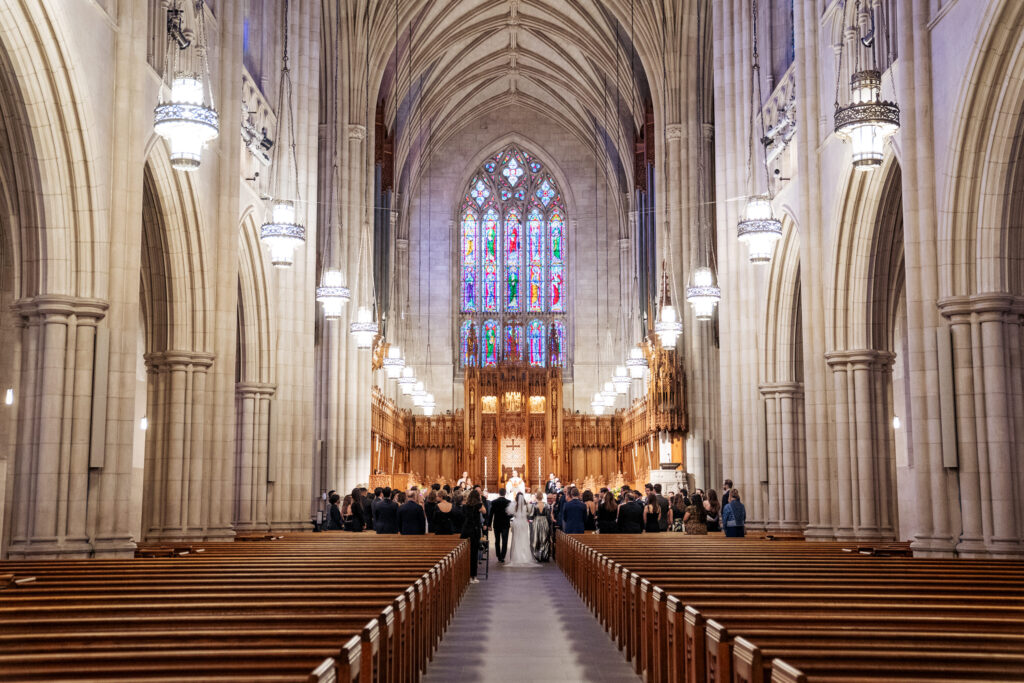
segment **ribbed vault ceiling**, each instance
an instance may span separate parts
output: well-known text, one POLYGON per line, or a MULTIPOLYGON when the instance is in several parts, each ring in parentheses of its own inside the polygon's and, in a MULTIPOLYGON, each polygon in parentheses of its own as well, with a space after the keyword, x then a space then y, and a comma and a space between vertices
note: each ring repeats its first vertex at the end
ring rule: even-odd
POLYGON ((644 64, 655 60, 660 75, 661 14, 653 2, 541 0, 397 0, 398 24, 394 0, 364 5, 363 19, 370 23, 370 85, 378 84, 377 101, 384 101, 386 126, 396 141, 395 168, 401 190, 429 148, 434 148, 479 117, 514 108, 532 109, 559 122, 568 132, 599 155, 626 190, 630 188, 634 131, 642 125, 645 100, 651 99, 644 64))

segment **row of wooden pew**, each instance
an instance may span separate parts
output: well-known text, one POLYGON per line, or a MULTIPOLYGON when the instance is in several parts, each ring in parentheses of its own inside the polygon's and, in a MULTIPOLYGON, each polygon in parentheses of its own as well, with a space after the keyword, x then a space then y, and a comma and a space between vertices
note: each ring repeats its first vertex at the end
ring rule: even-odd
POLYGON ((418 680, 455 610, 469 580, 469 545, 453 536, 379 536, 370 534, 304 533, 253 542, 209 543, 183 547, 140 548, 139 558, 120 560, 20 561, 0 563, 0 575, 11 576, 0 593, 0 681, 72 680, 225 681, 405 682, 418 680))
POLYGON ((647 682, 792 683, 811 681, 842 682, 872 680, 1024 680, 1024 566, 1023 562, 912 558, 844 551, 844 544, 757 540, 671 534, 619 535, 568 535, 558 532, 556 562, 647 682))

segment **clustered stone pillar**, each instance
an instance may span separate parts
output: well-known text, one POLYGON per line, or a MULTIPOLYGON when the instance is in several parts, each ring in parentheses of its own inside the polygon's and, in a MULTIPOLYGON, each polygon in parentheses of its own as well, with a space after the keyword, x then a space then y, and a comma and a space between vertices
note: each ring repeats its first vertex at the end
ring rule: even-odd
POLYGON ((1024 516, 1024 468, 1020 466, 1024 443, 1024 321, 1024 299, 1003 293, 992 293, 948 298, 939 302, 941 313, 949 320, 952 340, 957 434, 957 448, 962 532, 956 550, 962 556, 1020 555, 1024 550, 1020 543, 1022 520, 1024 516))
POLYGON ((164 351, 147 354, 145 359, 150 377, 148 385, 148 413, 155 428, 147 430, 143 531, 148 540, 196 541, 205 538, 210 512, 209 491, 211 470, 216 463, 205 449, 205 414, 208 407, 207 374, 214 361, 212 354, 189 351, 164 351))
POLYGON ((896 488, 891 455, 895 449, 891 425, 891 379, 894 356, 891 352, 866 349, 837 351, 826 354, 826 360, 832 373, 836 422, 836 473, 833 490, 838 498, 838 523, 834 531, 837 540, 893 540, 895 533, 896 488))
POLYGON ((107 302, 57 295, 45 295, 19 301, 15 305, 21 327, 22 350, 20 386, 24 388, 18 407, 18 440, 15 453, 11 537, 7 552, 10 558, 86 557, 91 553, 88 503, 89 499, 90 441, 96 326, 107 310, 107 302))
POLYGON ((807 520, 806 505, 806 469, 802 435, 804 407, 802 384, 795 382, 761 384, 760 393, 765 400, 768 471, 768 491, 766 527, 770 530, 787 530, 802 529, 807 520))
POLYGON ((270 529, 267 505, 268 495, 268 483, 273 476, 269 460, 270 408, 276 385, 258 382, 240 382, 236 386, 237 421, 235 443, 236 455, 235 464, 235 504, 233 514, 234 527, 236 531, 261 531, 270 529))

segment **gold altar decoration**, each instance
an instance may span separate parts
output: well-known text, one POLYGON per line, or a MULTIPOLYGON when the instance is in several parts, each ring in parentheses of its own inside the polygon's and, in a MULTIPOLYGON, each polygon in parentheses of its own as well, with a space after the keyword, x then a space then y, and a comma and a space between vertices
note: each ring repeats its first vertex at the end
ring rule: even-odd
POLYGON ((552 472, 564 482, 596 490, 602 486, 643 485, 650 471, 659 467, 658 439, 663 434, 671 435, 673 460, 684 463, 683 440, 687 427, 685 408, 685 379, 675 351, 663 348, 657 341, 644 344, 650 370, 644 396, 612 415, 571 413, 563 408, 562 370, 558 368, 531 367, 521 362, 502 362, 497 367, 465 369, 463 408, 440 415, 420 416, 399 408, 375 387, 373 391, 373 473, 392 477, 390 486, 457 481, 463 472, 492 491, 503 485, 511 474, 511 460, 531 491, 541 487, 552 472))

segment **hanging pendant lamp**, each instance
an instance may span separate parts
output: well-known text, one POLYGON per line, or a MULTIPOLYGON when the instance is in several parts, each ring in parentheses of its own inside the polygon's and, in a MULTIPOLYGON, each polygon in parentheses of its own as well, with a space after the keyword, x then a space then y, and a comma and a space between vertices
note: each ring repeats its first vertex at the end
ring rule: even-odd
POLYGON ((357 317, 356 321, 350 324, 350 333, 355 340, 357 348, 362 349, 367 349, 371 348, 378 331, 378 325, 373 319, 371 311, 366 307, 360 307, 357 313, 357 317))
POLYGON ((406 365, 402 370, 397 382, 400 390, 403 395, 411 395, 413 389, 417 381, 412 367, 406 365))
POLYGON ((715 306, 719 303, 721 296, 721 290, 714 283, 711 268, 701 267, 694 272, 694 285, 687 289, 687 301, 692 305, 696 320, 708 320, 712 318, 715 306))
POLYGON ((748 246, 748 258, 751 263, 766 263, 770 261, 775 242, 782 236, 782 224, 774 215, 771 204, 771 198, 767 195, 757 195, 748 199, 745 209, 743 219, 737 224, 737 233, 738 239, 748 246))
POLYGON ((634 347, 630 352, 629 358, 625 362, 632 379, 643 379, 649 365, 648 361, 642 349, 638 347, 634 347))
POLYGON ((167 11, 167 41, 163 71, 163 83, 168 86, 166 99, 162 87, 160 101, 154 111, 154 132, 169 142, 171 166, 176 170, 189 172, 199 169, 203 147, 219 135, 219 116, 214 107, 212 93, 207 86, 211 82, 207 57, 207 45, 205 27, 205 5, 176 0, 167 11), (186 4, 195 29, 185 27, 186 4))
POLYGON ((389 347, 387 355, 382 362, 383 367, 385 370, 388 378, 393 379, 399 379, 405 366, 405 361, 402 357, 400 347, 396 346, 389 347))
POLYGON ((328 270, 323 273, 322 285, 316 288, 316 300, 322 303, 324 316, 328 320, 335 320, 341 318, 344 306, 350 301, 350 290, 342 285, 343 277, 339 270, 328 270))
POLYGON ((599 416, 603 414, 606 406, 604 397, 602 392, 595 393, 591 402, 591 407, 595 415, 599 416))

